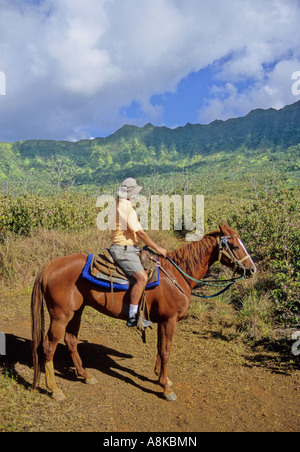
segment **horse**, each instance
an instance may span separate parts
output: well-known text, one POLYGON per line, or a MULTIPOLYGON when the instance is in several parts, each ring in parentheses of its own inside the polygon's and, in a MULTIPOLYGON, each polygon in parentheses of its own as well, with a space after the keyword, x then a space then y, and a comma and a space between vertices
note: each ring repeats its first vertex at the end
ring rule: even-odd
MULTIPOLYGON (((31 300, 32 344, 34 375, 32 387, 36 389, 40 379, 42 363, 44 365, 46 385, 54 400, 63 401, 66 397, 57 385, 54 371, 53 358, 58 344, 62 337, 71 355, 78 377, 82 377, 87 384, 96 384, 97 380, 84 368, 77 349, 78 336, 82 314, 85 306, 89 306, 106 315, 121 320, 127 320, 129 307, 129 290, 111 293, 109 289, 101 288, 82 278, 81 274, 87 260, 87 255, 76 254, 55 259, 44 266, 37 276, 33 288, 31 300), (47 334, 44 338, 44 304, 46 304, 50 317, 50 326, 47 334)), ((220 230, 207 234, 199 241, 192 242, 177 250, 168 253, 167 259, 158 257, 159 264, 164 271, 160 271, 160 285, 147 291, 147 303, 151 322, 157 323, 157 355, 154 372, 158 377, 158 384, 162 387, 164 400, 173 401, 177 398, 172 388, 172 384, 168 377, 167 372, 171 346, 174 336, 177 322, 186 317, 191 300, 191 295, 198 282, 203 279, 212 265, 218 260, 227 267, 248 278, 252 276, 257 270, 238 233, 224 223, 219 226, 220 230)))

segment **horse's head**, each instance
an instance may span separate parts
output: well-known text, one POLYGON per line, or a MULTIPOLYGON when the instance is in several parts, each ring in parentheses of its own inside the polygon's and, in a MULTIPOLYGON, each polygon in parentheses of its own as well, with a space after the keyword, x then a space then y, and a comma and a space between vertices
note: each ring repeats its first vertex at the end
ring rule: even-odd
POLYGON ((221 224, 223 225, 219 225, 222 235, 219 242, 219 261, 226 266, 233 269, 236 272, 247 277, 251 277, 257 272, 257 268, 249 254, 246 249, 238 233, 232 229, 225 223, 221 224))

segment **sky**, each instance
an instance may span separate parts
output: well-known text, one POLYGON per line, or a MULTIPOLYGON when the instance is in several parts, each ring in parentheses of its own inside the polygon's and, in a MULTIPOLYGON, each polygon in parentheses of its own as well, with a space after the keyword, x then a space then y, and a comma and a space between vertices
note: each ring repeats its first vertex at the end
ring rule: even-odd
POLYGON ((256 108, 280 108, 300 100, 300 90, 292 90, 292 75, 300 71, 300 0, 56 0, 0 0, 0 141, 16 141, 34 139, 77 140, 108 136, 127 123, 142 127, 149 122, 156 126, 178 127, 190 123, 208 124, 212 121, 244 116, 256 108))

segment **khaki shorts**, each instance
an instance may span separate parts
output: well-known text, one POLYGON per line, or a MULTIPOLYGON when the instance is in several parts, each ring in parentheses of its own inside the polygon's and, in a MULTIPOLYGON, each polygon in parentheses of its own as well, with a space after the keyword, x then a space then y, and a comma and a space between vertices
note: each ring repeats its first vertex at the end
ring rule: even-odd
POLYGON ((120 266, 127 276, 131 276, 135 274, 144 270, 139 257, 140 249, 134 246, 122 246, 113 244, 110 248, 110 252, 112 256, 116 262, 120 266))

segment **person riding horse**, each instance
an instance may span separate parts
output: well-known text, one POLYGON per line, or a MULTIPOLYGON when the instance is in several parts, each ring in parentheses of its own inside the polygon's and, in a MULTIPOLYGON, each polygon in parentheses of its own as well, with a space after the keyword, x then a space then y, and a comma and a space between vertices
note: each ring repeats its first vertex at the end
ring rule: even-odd
MULTIPOLYGON (((127 326, 132 327, 137 326, 138 316, 138 306, 148 281, 148 277, 143 267, 139 255, 141 250, 137 247, 139 238, 145 245, 149 246, 156 252, 164 257, 167 255, 167 250, 154 242, 144 230, 138 219, 137 215, 132 203, 133 199, 139 194, 143 187, 139 186, 134 178, 126 178, 119 188, 116 208, 113 208, 110 214, 110 228, 112 232, 112 244, 110 248, 110 252, 115 261, 122 269, 128 277, 133 283, 130 293, 130 302, 127 326)), ((150 326, 151 322, 143 319, 143 328, 150 326)))
MULTIPOLYGON (((46 385, 55 401, 65 401, 65 395, 57 385, 54 368, 54 356, 59 342, 63 337, 69 351, 78 376, 88 384, 96 384, 97 380, 83 365, 77 346, 82 314, 86 306, 93 308, 102 314, 124 321, 128 320, 127 309, 123 309, 131 295, 126 291, 117 291, 113 297, 106 288, 100 289, 81 276, 88 257, 85 253, 60 257, 45 264, 37 275, 33 287, 31 301, 32 351, 34 374, 32 388, 36 390, 44 366, 46 385), (44 316, 45 304, 50 317, 50 322, 47 334, 44 334, 45 321, 44 316)), ((225 284, 229 286, 234 282, 253 276, 258 270, 246 249, 238 232, 229 227, 226 223, 221 223, 218 230, 205 235, 202 240, 194 242, 168 253, 167 259, 158 257, 160 268, 160 286, 148 291, 147 296, 147 304, 151 321, 157 324, 157 355, 155 365, 155 373, 158 377, 158 384, 162 387, 164 400, 175 401, 177 397, 168 379, 168 365, 177 323, 187 316, 192 294, 199 284, 224 285, 224 279, 210 282, 204 279, 212 265, 217 261, 234 271, 235 276, 225 284)), ((141 229, 135 233, 145 239, 141 229)), ((136 294, 132 301, 136 303, 139 298, 136 294)), ((158 246, 157 250, 162 253, 162 249, 158 246)))

